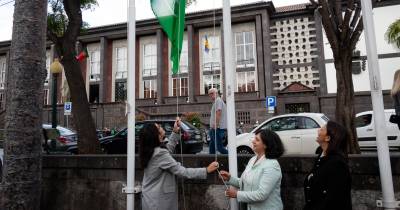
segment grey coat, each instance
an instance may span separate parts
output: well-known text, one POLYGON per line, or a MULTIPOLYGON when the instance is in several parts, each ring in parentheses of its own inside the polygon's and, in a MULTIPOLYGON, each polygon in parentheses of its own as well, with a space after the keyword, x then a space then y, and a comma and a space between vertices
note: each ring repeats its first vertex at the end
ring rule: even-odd
POLYGON ((397 95, 392 96, 394 104, 394 108, 395 108, 396 115, 399 115, 400 117, 400 91, 395 94, 397 95))
POLYGON ((176 176, 192 179, 205 179, 207 176, 206 168, 185 168, 170 155, 179 141, 179 135, 172 133, 168 142, 165 148, 156 147, 150 161, 144 171, 142 186, 142 210, 178 210, 178 192, 176 182, 176 176))

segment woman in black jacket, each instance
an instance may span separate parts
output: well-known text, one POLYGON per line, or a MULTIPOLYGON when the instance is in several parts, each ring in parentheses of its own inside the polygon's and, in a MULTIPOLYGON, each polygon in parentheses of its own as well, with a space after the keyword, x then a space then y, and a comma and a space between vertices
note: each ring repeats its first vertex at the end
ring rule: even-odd
POLYGON ((328 123, 323 127, 319 129, 317 140, 322 150, 315 162, 314 166, 310 174, 307 175, 304 182, 305 202, 304 210, 352 210, 351 197, 351 177, 347 163, 347 157, 346 152, 347 148, 348 134, 345 128, 337 123, 329 120, 328 123))
MULTIPOLYGON (((395 112, 397 116, 397 119, 400 119, 400 70, 397 70, 394 75, 394 79, 391 91, 391 95, 394 103, 395 112)), ((400 121, 398 120, 397 124, 400 130, 400 121)))

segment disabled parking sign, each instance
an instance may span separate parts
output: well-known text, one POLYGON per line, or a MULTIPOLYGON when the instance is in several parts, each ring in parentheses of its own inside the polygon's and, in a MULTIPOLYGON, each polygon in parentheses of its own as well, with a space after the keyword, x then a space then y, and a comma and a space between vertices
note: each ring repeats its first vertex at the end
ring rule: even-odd
POLYGON ((64 105, 64 115, 71 115, 72 107, 72 102, 65 102, 64 105))

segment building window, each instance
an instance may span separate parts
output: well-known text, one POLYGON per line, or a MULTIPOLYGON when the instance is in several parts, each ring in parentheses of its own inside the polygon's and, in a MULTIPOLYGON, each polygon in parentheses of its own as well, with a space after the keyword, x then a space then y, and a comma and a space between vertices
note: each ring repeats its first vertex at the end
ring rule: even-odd
POLYGON ((49 89, 44 89, 43 100, 43 104, 45 105, 49 105, 49 89))
POLYGON ((218 75, 207 75, 203 76, 203 80, 204 92, 207 93, 208 93, 208 90, 212 88, 215 88, 221 92, 220 86, 221 82, 220 74, 216 74, 218 75))
POLYGON ((49 84, 50 76, 50 69, 51 61, 50 54, 46 53, 46 68, 47 72, 46 77, 44 84, 45 85, 47 86, 49 84))
POLYGON ((144 98, 156 98, 157 96, 157 84, 156 80, 145 80, 143 81, 144 87, 144 98))
POLYGON ((219 35, 211 36, 206 35, 202 37, 202 44, 201 42, 202 50, 202 63, 201 68, 202 66, 203 82, 203 88, 205 95, 210 88, 217 88, 221 92, 222 90, 220 89, 221 85, 221 66, 220 61, 221 63, 220 46, 220 39, 219 35), (207 41, 208 43, 208 48, 205 47, 207 41))
POLYGON ((1 63, 0 64, 0 89, 4 89, 5 88, 5 84, 6 68, 6 64, 7 63, 3 62, 1 63))
POLYGON ((293 104, 285 104, 285 109, 286 113, 297 113, 306 112, 310 112, 310 104, 308 103, 295 103, 293 104))
POLYGON ((236 64, 237 68, 244 68, 253 67, 255 66, 254 51, 255 42, 254 41, 254 33, 251 31, 247 31, 245 32, 239 32, 235 33, 235 38, 236 58, 236 64))
POLYGON ((178 93, 178 96, 187 96, 188 94, 188 77, 183 77, 181 78, 174 78, 172 79, 173 87, 172 85, 173 96, 177 96, 178 93))
POLYGON ((89 56, 90 61, 89 65, 90 73, 89 78, 90 76, 90 81, 99 81, 100 79, 100 51, 96 50, 98 51, 94 51, 90 52, 90 58, 89 56))
POLYGON ((4 93, 1 92, 0 95, 0 110, 3 110, 4 109, 3 105, 4 101, 4 93))
POLYGON ((182 47, 181 55, 180 60, 180 68, 179 73, 187 73, 188 71, 188 42, 187 40, 183 40, 182 47))
POLYGON ((156 78, 157 74, 157 45, 153 43, 148 43, 150 44, 144 44, 143 47, 143 62, 142 69, 143 91, 143 97, 146 98, 156 98, 157 96, 157 82, 156 78))
POLYGON ((239 72, 236 74, 237 88, 237 92, 252 92, 256 91, 255 88, 255 71, 250 71, 248 72, 239 72))
POLYGON ((211 72, 220 70, 220 58, 221 60, 220 51, 220 37, 218 36, 205 36, 202 38, 202 42, 203 62, 202 66, 203 68, 203 72, 206 71, 211 71, 211 72), (206 39, 207 38, 209 45, 208 51, 205 47, 206 39))
POLYGON ((244 124, 250 124, 250 112, 237 112, 237 125, 239 125, 243 123, 244 124))
POLYGON ((127 98, 127 82, 116 82, 115 85, 116 83, 115 92, 115 101, 125 101, 127 98))
POLYGON ((143 48, 143 77, 150 76, 156 76, 157 74, 157 48, 156 44, 145 44, 143 48))
POLYGON ((127 48, 125 47, 119 47, 121 48, 116 48, 116 79, 126 79, 127 77, 127 48))

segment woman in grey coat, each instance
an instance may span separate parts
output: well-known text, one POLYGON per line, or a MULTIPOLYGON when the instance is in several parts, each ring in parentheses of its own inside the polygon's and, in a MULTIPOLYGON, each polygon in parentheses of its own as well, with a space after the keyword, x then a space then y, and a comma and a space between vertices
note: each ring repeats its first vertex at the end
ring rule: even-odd
POLYGON ((175 123, 173 131, 166 145, 164 142, 165 131, 157 124, 150 124, 145 126, 142 130, 139 136, 142 148, 141 151, 141 164, 144 169, 144 173, 142 185, 142 210, 178 210, 178 192, 176 182, 176 176, 192 179, 206 179, 208 173, 214 172, 218 167, 218 163, 216 162, 211 163, 207 168, 186 168, 180 165, 171 155, 179 141, 179 119, 175 123))
MULTIPOLYGON (((396 71, 394 75, 394 79, 391 91, 391 94, 394 104, 395 111, 398 119, 400 118, 400 69, 396 71)), ((400 122, 397 123, 399 128, 400 130, 400 122)))

